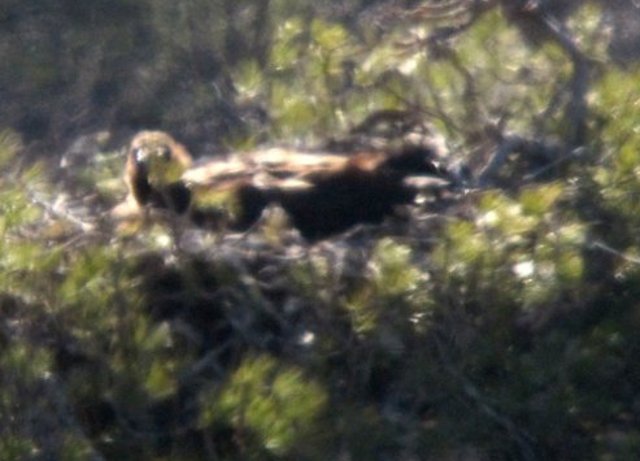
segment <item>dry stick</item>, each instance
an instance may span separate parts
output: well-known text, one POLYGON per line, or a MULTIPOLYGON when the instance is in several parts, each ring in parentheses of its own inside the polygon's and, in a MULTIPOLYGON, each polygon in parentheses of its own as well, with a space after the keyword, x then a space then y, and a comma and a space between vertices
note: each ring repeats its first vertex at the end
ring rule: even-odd
POLYGON ((497 172, 506 161, 510 153, 519 151, 525 154, 542 152, 551 159, 563 150, 570 150, 571 154, 566 155, 559 161, 563 161, 571 156, 575 149, 583 145, 586 133, 587 106, 586 97, 589 88, 591 64, 589 60, 579 49, 573 38, 558 20, 547 13, 540 12, 536 15, 549 33, 552 40, 566 53, 573 64, 573 74, 568 84, 571 97, 567 105, 565 117, 570 127, 569 141, 565 143, 565 149, 551 144, 527 139, 518 135, 504 136, 487 164, 480 174, 477 183, 479 187, 487 187, 497 172))
POLYGON ((466 398, 483 414, 490 420, 503 429, 512 437, 519 448, 523 459, 527 461, 534 461, 537 459, 533 447, 535 443, 534 437, 524 430, 518 427, 514 421, 506 415, 501 413, 490 403, 488 398, 482 394, 480 390, 463 372, 452 365, 454 362, 450 357, 441 341, 436 340, 436 349, 442 363, 444 370, 457 382, 466 398))
POLYGON ((556 43, 562 48, 572 61, 574 69, 570 82, 571 98, 567 106, 566 117, 567 121, 571 122, 571 133, 569 145, 575 147, 583 144, 586 133, 586 126, 587 108, 586 97, 589 87, 589 75, 591 68, 590 60, 581 52, 573 38, 557 19, 547 13, 541 13, 540 18, 547 28, 556 43))
POLYGON ((579 147, 558 157, 544 166, 524 176, 524 180, 528 182, 534 180, 545 173, 549 170, 561 164, 566 161, 578 158, 585 152, 585 148, 579 147))
POLYGON ((599 240, 596 240, 587 245, 590 248, 597 249, 618 257, 628 262, 635 264, 640 264, 640 258, 635 257, 627 255, 620 251, 615 249, 612 247, 599 240))
POLYGON ((44 210, 50 215, 56 218, 65 220, 74 225, 78 230, 86 233, 91 232, 96 230, 96 225, 93 223, 85 221, 75 216, 69 210, 56 210, 56 207, 45 201, 34 196, 31 196, 30 199, 33 204, 38 206, 44 210))
POLYGON ((533 155, 534 153, 552 159, 557 158, 558 154, 561 150, 560 146, 540 141, 531 140, 518 135, 508 135, 503 137, 491 159, 479 175, 477 182, 478 187, 488 187, 498 171, 506 161, 509 155, 513 152, 520 152, 526 155, 533 155))

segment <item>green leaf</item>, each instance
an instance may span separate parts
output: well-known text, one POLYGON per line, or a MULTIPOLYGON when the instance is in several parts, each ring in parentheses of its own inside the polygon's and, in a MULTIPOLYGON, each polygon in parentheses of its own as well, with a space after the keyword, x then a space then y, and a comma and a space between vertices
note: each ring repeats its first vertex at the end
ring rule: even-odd
POLYGON ((528 187, 520 194, 519 201, 523 208, 523 213, 539 216, 541 216, 551 211, 554 205, 562 195, 565 187, 559 183, 552 183, 534 187, 528 187))
POLYGON ((378 242, 374 250, 369 266, 372 271, 373 279, 379 295, 384 296, 394 296, 409 292, 417 287, 421 274, 419 270, 413 266, 411 259, 412 255, 412 251, 410 247, 396 243, 391 238, 384 238, 378 242))
POLYGON ((154 360, 150 368, 144 384, 145 388, 152 398, 159 399, 168 396, 176 392, 177 382, 175 378, 175 374, 170 364, 166 360, 159 358, 154 360))
POLYGON ((3 129, 5 130, 0 130, 0 168, 6 168, 9 163, 12 162, 22 147, 22 143, 18 134, 11 130, 3 129))
POLYGON ((301 370, 294 367, 281 365, 273 358, 266 356, 258 356, 244 360, 220 391, 203 394, 203 408, 200 421, 204 427, 223 417, 234 425, 238 430, 249 429, 257 435, 263 447, 272 452, 282 455, 292 449, 295 444, 305 444, 305 438, 314 434, 318 419, 324 411, 327 399, 324 389, 317 383, 305 377, 301 370))
POLYGON ((322 48, 329 51, 344 47, 348 42, 348 36, 347 32, 343 26, 338 24, 331 24, 321 20, 315 19, 311 25, 311 32, 313 40, 322 48))

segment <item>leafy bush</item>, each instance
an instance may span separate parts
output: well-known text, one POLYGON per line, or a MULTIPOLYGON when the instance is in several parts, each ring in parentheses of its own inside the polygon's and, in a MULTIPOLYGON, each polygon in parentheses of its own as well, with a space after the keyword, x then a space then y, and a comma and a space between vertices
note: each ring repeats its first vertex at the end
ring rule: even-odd
POLYGON ((402 8, 383 2, 147 2, 121 1, 75 6, 62 1, 45 21, 37 8, 11 1, 0 8, 1 34, 11 44, 0 49, 14 75, 0 78, 7 100, 1 122, 23 130, 26 144, 9 128, 0 133, 0 459, 223 459, 227 460, 414 459, 632 459, 640 448, 637 351, 640 245, 638 238, 639 159, 637 70, 632 65, 612 67, 609 22, 623 7, 601 2, 425 2, 402 8), (438 156, 454 184, 434 197, 422 193, 418 204, 379 226, 363 226, 313 245, 301 240, 277 211, 245 235, 205 233, 169 216, 157 223, 146 219, 130 232, 117 232, 106 211, 125 189, 114 181, 121 159, 116 145, 100 144, 96 158, 62 172, 55 168, 57 146, 44 144, 38 126, 56 139, 81 127, 95 128, 101 113, 115 130, 143 125, 177 128, 196 145, 252 145, 275 140, 353 148, 423 141, 442 132, 452 153, 438 156), (79 118, 71 120, 60 100, 75 108, 79 118), (105 21, 100 8, 108 10, 117 21, 105 21), (46 42, 55 29, 59 46, 46 42), (33 29, 25 44, 16 40, 33 29))

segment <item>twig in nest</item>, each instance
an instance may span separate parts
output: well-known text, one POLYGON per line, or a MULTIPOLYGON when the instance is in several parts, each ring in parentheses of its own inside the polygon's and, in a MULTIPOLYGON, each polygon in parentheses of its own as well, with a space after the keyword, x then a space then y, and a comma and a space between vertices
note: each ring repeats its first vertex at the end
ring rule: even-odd
POLYGON ((550 160, 553 159, 558 159, 558 154, 561 150, 560 146, 547 142, 528 139, 518 135, 508 135, 504 136, 500 135, 500 141, 495 152, 488 163, 481 171, 477 181, 478 187, 486 187, 490 185, 492 180, 496 177, 498 172, 507 160, 510 154, 514 152, 519 152, 525 155, 534 156, 532 155, 542 156, 550 160))

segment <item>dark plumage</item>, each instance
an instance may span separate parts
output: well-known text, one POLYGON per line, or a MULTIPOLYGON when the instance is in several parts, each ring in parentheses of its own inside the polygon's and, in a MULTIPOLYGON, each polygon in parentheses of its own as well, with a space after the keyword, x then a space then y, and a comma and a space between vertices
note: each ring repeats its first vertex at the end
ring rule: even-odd
POLYGON ((181 214, 187 213, 196 224, 220 226, 222 220, 231 228, 245 230, 257 221, 268 204, 277 203, 289 214, 292 223, 306 238, 317 239, 342 231, 358 223, 377 223, 393 212, 395 206, 412 202, 418 191, 406 178, 416 175, 439 175, 429 150, 415 147, 389 153, 377 152, 357 153, 349 156, 323 153, 306 153, 277 148, 233 154, 224 158, 216 158, 194 167, 187 150, 166 133, 146 131, 135 136, 128 153, 126 179, 130 192, 128 204, 140 208, 166 208, 181 214))

